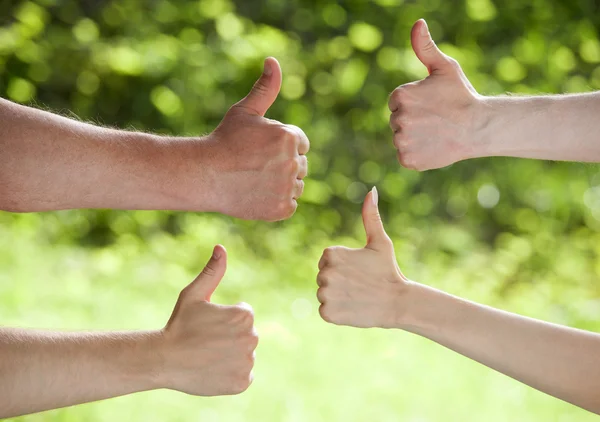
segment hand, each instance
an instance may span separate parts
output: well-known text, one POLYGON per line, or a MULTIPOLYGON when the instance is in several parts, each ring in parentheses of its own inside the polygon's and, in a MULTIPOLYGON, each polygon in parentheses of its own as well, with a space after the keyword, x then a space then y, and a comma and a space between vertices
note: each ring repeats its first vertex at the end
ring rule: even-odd
POLYGON ((208 396, 237 394, 246 390, 252 382, 252 370, 254 362, 254 351, 259 340, 253 326, 254 318, 252 308, 248 305, 224 306, 211 303, 210 298, 225 273, 227 256, 224 248, 218 244, 214 250, 212 257, 200 275, 182 291, 169 321, 162 331, 164 366, 162 376, 164 387, 195 395, 208 396))
POLYGON ((474 134, 478 125, 478 106, 481 98, 466 77, 457 61, 441 52, 432 39, 424 20, 418 20, 411 30, 412 47, 419 60, 428 68, 429 76, 423 80, 403 85, 393 91, 389 100, 389 108, 391 112, 390 125, 394 133, 393 140, 400 164, 410 169, 423 170, 443 167, 464 159, 471 157, 474 134))
POLYGON ((280 89, 282 77, 281 69, 278 62, 273 58, 269 58, 265 61, 263 74, 246 97, 231 107, 218 127, 209 135, 207 140, 214 165, 214 186, 216 210, 229 215, 246 219, 279 220, 291 217, 297 208, 297 200, 302 194, 304 185, 303 178, 307 175, 308 165, 306 154, 309 149, 309 140, 300 128, 264 118, 266 112, 276 99, 280 89))
POLYGON ((363 205, 362 216, 367 238, 367 245, 361 249, 350 249, 341 246, 326 248, 320 260, 317 280, 318 288, 317 297, 321 305, 319 309, 320 314, 325 321, 340 325, 348 325, 358 327, 379 327, 390 328, 396 326, 397 301, 406 289, 408 281, 398 267, 392 242, 384 229, 377 205, 378 197, 376 187, 367 195, 363 205))

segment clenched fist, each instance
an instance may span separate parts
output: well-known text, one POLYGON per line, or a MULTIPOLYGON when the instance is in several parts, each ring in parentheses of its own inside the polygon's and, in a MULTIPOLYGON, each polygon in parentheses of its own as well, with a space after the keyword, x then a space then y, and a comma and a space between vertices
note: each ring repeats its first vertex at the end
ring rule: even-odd
POLYGON ((246 97, 231 107, 217 128, 206 139, 207 154, 211 157, 211 185, 213 209, 218 212, 245 219, 278 220, 290 217, 296 210, 297 200, 302 194, 304 185, 303 178, 307 175, 308 165, 306 154, 309 149, 309 140, 300 128, 265 118, 265 114, 277 97, 281 86, 282 74, 279 64, 274 58, 269 58, 265 61, 263 74, 246 97))
POLYGON ((340 246, 327 248, 320 259, 317 280, 318 288, 317 297, 321 305, 319 311, 324 320, 335 324, 359 327, 378 327, 391 328, 397 326, 398 298, 402 297, 409 282, 398 268, 392 242, 384 230, 377 205, 377 191, 375 187, 366 197, 363 205, 362 216, 367 238, 367 245, 361 249, 352 249, 340 246))
POLYGON ((210 298, 226 271, 226 250, 219 245, 214 248, 213 255, 201 274, 188 286, 181 293, 171 317, 161 334, 160 352, 163 358, 161 377, 161 387, 180 391, 194 395, 209 396, 235 394, 245 391, 252 381, 252 370, 254 362, 254 351, 257 346, 258 338, 253 326, 254 318, 252 309, 246 304, 239 304, 235 306, 225 306, 211 303, 210 298))
POLYGON ((391 112, 390 125, 393 131, 393 140, 399 162, 405 167, 418 170, 440 168, 473 156, 473 143, 478 141, 474 135, 481 124, 479 117, 482 97, 477 93, 466 77, 457 61, 441 52, 432 39, 425 21, 419 19, 411 30, 411 41, 414 52, 429 71, 429 76, 423 80, 403 85, 393 91, 389 100, 389 108, 391 112))

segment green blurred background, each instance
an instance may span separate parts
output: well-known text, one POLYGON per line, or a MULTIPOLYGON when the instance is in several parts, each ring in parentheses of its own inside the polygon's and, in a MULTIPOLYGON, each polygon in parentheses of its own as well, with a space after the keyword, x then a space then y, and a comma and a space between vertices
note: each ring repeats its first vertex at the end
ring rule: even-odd
POLYGON ((458 59, 477 90, 482 94, 583 92, 600 88, 600 7, 592 0, 547 0, 365 1, 201 0, 103 1, 42 0, 22 2, 0 0, 0 96, 112 127, 191 136, 211 132, 231 104, 244 96, 260 73, 265 56, 278 57, 284 73, 282 92, 267 116, 302 127, 311 140, 310 173, 298 211, 291 220, 274 224, 242 221, 211 214, 85 210, 19 215, 0 212, 0 320, 3 325, 57 329, 149 329, 163 327, 179 292, 203 266, 216 242, 226 245, 230 255, 229 271, 214 300, 222 303, 249 302, 255 307, 261 342, 257 351, 256 378, 251 388, 241 396, 205 399, 167 391, 151 392, 15 419, 19 421, 246 421, 388 421, 505 420, 586 421, 593 415, 535 391, 423 339, 402 332, 352 329, 327 325, 319 319, 315 294, 316 263, 323 249, 333 244, 362 247, 364 240, 359 204, 371 185, 378 185, 384 222, 395 243, 400 266, 408 277, 465 297, 516 312, 586 329, 600 329, 600 171, 596 165, 496 158, 473 160, 422 174, 398 166, 388 126, 387 94, 398 85, 427 76, 410 47, 409 30, 416 19, 425 17, 441 50, 458 59))

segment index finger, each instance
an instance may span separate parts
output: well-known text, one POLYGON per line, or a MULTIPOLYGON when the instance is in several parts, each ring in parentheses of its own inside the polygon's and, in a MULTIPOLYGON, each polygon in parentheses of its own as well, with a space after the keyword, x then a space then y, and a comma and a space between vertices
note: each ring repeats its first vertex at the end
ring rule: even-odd
POLYGON ((300 155, 304 155, 309 152, 310 147, 310 143, 307 136, 306 135, 302 129, 294 125, 287 125, 296 132, 298 136, 298 152, 300 155))

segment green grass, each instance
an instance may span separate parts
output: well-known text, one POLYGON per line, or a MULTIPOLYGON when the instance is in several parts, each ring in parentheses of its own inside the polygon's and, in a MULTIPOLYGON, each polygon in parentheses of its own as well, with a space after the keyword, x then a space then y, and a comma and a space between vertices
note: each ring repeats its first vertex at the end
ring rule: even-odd
MULTIPOLYGON (((294 254, 283 246, 272 262, 259 258, 220 220, 203 216, 194 231, 190 226, 179 239, 159 234, 146 243, 123 235, 117 244, 105 249, 87 249, 69 245, 53 246, 41 239, 38 233, 15 224, 0 226, 0 319, 3 325, 59 329, 145 329, 162 327, 168 318, 178 293, 203 266, 214 243, 221 242, 228 247, 230 257, 228 273, 213 300, 222 303, 250 302, 254 307, 260 339, 255 370, 255 381, 248 391, 238 397, 200 398, 169 391, 155 391, 18 418, 13 421, 115 421, 120 420, 217 422, 250 420, 263 421, 505 421, 510 420, 579 421, 597 420, 592 414, 538 392, 424 339, 396 330, 363 330, 327 325, 318 316, 315 295, 316 262, 322 246, 339 242, 323 240, 323 244, 294 254)), ((545 290, 531 287, 516 302, 494 297, 494 302, 516 310, 545 290)), ((468 293, 471 298, 485 299, 491 297, 486 289, 473 287, 475 283, 457 283, 452 293, 468 293)), ((553 311, 558 304, 538 300, 530 314, 555 320, 553 311)), ((270 238, 264 241, 284 245, 284 241, 270 238)), ((440 274, 443 269, 414 272, 440 274)), ((452 283, 443 279, 437 284, 452 283)))

